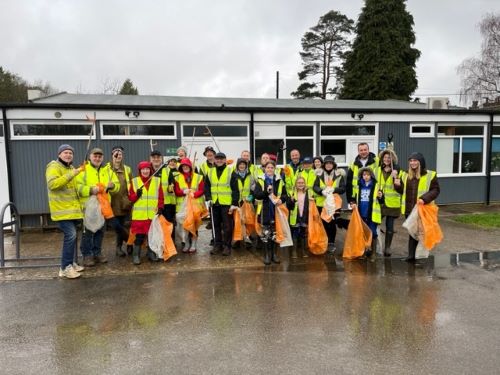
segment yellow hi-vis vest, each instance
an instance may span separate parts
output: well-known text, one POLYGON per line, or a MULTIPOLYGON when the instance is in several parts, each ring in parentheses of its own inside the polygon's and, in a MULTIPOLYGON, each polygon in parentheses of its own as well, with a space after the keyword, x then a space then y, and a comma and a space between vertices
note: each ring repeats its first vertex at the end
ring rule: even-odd
POLYGON ((176 198, 175 193, 174 191, 170 192, 167 190, 169 190, 169 186, 168 184, 170 173, 172 173, 171 169, 167 167, 162 168, 161 177, 161 184, 164 196, 164 203, 165 205, 169 204, 172 205, 176 204, 176 198))
POLYGON ((312 198, 313 191, 313 187, 317 176, 312 168, 308 170, 300 170, 297 175, 296 179, 296 181, 298 177, 303 177, 305 181, 306 185, 306 189, 307 188, 310 195, 312 198))
POLYGON ((67 167, 58 161, 54 160, 49 163, 46 168, 46 179, 48 191, 48 199, 51 218, 54 221, 70 220, 83 219, 83 214, 78 195, 73 166, 67 167))
POLYGON ((153 219, 158 205, 159 194, 159 190, 161 182, 159 177, 152 177, 152 178, 149 184, 149 188, 143 185, 143 183, 140 177, 136 177, 132 179, 132 183, 133 191, 137 192, 139 188, 143 187, 143 192, 141 197, 133 204, 132 213, 132 220, 144 220, 153 219))
MULTIPOLYGON (((431 170, 427 170, 427 173, 419 179, 417 194, 417 198, 418 200, 421 196, 429 191, 431 182, 434 178, 436 176, 436 172, 431 170)), ((408 173, 404 172, 402 175, 402 180, 404 184, 404 189, 403 194, 401 200, 401 212, 404 216, 406 207, 406 195, 407 185, 408 173)))
MULTIPOLYGON (((315 197, 315 202, 317 207, 323 207, 326 197, 321 194, 316 194, 315 197)), ((335 189, 339 186, 342 175, 338 175, 333 181, 333 185, 331 186, 335 189)), ((319 185, 323 190, 326 186, 325 182, 321 179, 320 175, 319 181, 319 185)))
MULTIPOLYGON (((384 195, 385 206, 391 208, 400 208, 401 204, 401 196, 395 189, 392 175, 390 174, 386 180, 384 180, 384 174, 380 166, 374 169, 374 173, 379 186, 382 191, 384 195)), ((401 170, 398 175, 401 176, 401 170)))
POLYGON ((231 205, 232 201, 231 192, 230 182, 231 174, 231 169, 226 166, 221 175, 219 179, 217 176, 217 168, 212 168, 209 173, 209 178, 211 190, 212 201, 221 205, 231 205))
POLYGON ((245 178, 243 182, 243 184, 240 178, 237 179, 239 192, 239 200, 237 201, 241 202, 250 195, 250 190, 253 177, 250 173, 245 178))
MULTIPOLYGON (((298 209, 298 192, 295 190, 292 194, 291 196, 294 198, 295 202, 294 209, 290 211, 289 218, 289 222, 291 226, 295 225, 297 221, 298 209)), ((307 198, 304 203, 304 205, 309 205, 309 202, 307 198)), ((307 207, 304 207, 304 211, 306 208, 307 207)), ((310 191, 309 189, 309 193, 310 195, 310 191)))
MULTIPOLYGON (((283 188, 283 181, 280 177, 279 181, 277 194, 278 198, 281 197, 283 188)), ((256 200, 257 204, 256 215, 260 214, 262 210, 263 202, 262 200, 256 200)), ((265 176, 260 176, 263 178, 259 178, 257 182, 258 182, 261 187, 262 191, 264 191, 265 185, 265 176)))
POLYGON ((301 170, 301 166, 299 165, 295 171, 295 173, 293 168, 290 164, 286 164, 283 169, 285 174, 284 180, 285 178, 285 183, 287 194, 291 193, 295 185, 296 179, 298 176, 301 170), (289 175, 287 175, 287 170, 288 172, 289 175))
POLYGON ((120 189, 119 179, 112 169, 102 165, 100 168, 95 168, 89 161, 85 166, 85 170, 76 177, 76 181, 78 189, 78 193, 82 207, 86 207, 84 206, 90 195, 90 188, 95 186, 99 183, 101 183, 105 189, 109 182, 113 182, 114 186, 108 193, 107 196, 108 200, 111 201, 110 193, 117 193, 120 189))
MULTIPOLYGON (((358 183, 359 175, 358 177, 360 167, 353 162, 349 167, 353 172, 352 187, 352 191, 353 197, 357 197, 358 195, 359 190, 358 183)), ((366 164, 365 168, 366 167, 372 170, 374 170, 379 163, 379 158, 375 156, 373 164, 366 164)), ((347 197, 348 199, 351 197, 347 197)))
POLYGON ((210 171, 210 170, 214 168, 214 166, 211 167, 209 166, 207 161, 206 161, 202 163, 199 168, 200 171, 203 176, 207 176, 210 171))
MULTIPOLYGON (((203 179, 203 176, 193 172, 191 183, 191 187, 192 191, 197 191, 199 185, 203 179)), ((189 187, 182 173, 177 174, 175 178, 179 186, 180 190, 188 189, 189 187)), ((176 197, 176 212, 179 212, 186 197, 185 195, 181 197, 176 197)), ((204 195, 196 199, 200 204, 204 204, 204 195)))

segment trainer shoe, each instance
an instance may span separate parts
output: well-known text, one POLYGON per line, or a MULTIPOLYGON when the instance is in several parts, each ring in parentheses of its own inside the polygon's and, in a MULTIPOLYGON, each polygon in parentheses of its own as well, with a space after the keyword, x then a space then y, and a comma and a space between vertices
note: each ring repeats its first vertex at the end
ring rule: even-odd
POLYGON ((69 279, 73 279, 77 278, 81 276, 81 274, 76 271, 73 267, 72 264, 69 264, 64 270, 62 269, 59 270, 59 277, 64 278, 62 277, 69 279))
POLYGON ((84 271, 85 268, 81 266, 75 262, 73 262, 72 266, 75 271, 80 272, 84 271))

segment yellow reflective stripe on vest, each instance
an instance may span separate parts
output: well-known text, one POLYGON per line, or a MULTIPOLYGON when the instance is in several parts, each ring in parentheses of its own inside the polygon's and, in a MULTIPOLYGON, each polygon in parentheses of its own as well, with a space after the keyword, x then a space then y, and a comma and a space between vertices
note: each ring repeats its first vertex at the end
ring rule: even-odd
POLYGON ((153 177, 150 182, 148 189, 144 186, 140 177, 137 177, 132 179, 133 192, 137 192, 138 189, 142 187, 143 193, 141 197, 134 203, 132 210, 132 220, 144 220, 153 219, 156 210, 158 206, 159 192, 161 182, 159 177, 153 177))
POLYGON ((381 167, 377 167, 374 171, 377 181, 384 195, 384 203, 386 207, 391 208, 400 208, 401 204, 401 195, 395 190, 393 182, 393 178, 391 173, 385 181, 384 179, 384 175, 381 167))
MULTIPOLYGON (((203 179, 203 176, 196 173, 193 173, 191 185, 191 190, 196 191, 199 185, 203 179)), ((188 189, 189 187, 182 173, 179 173, 175 178, 179 186, 180 190, 188 189)), ((182 205, 186 198, 184 195, 180 197, 176 196, 176 212, 179 212, 182 206, 182 205)), ((204 200, 204 196, 203 195, 195 200, 203 204, 204 200)))
POLYGON ((210 172, 209 177, 211 188, 212 201, 215 203, 217 202, 222 205, 231 205, 232 200, 231 195, 230 179, 231 177, 230 168, 225 167, 220 177, 221 178, 217 178, 217 168, 212 168, 210 172))
MULTIPOLYGON (((421 196, 429 191, 431 182, 436 176, 436 172, 434 171, 428 170, 426 174, 420 178, 418 185, 417 196, 418 200, 421 196)), ((401 213, 405 215, 406 207, 406 195, 407 185, 408 173, 402 173, 402 178, 404 185, 404 189, 401 201, 401 213)))
MULTIPOLYGON (((263 202, 262 200, 256 200, 257 204, 256 215, 258 215, 260 214, 262 210, 263 202)), ((278 198, 280 198, 282 194, 283 186, 283 180, 281 179, 279 179, 278 189, 277 194, 278 192, 278 198)), ((264 191, 265 181, 262 179, 260 179, 256 182, 258 182, 262 189, 262 191, 264 191)))
POLYGON ((239 200, 240 202, 250 195, 250 190, 252 178, 253 178, 251 174, 250 174, 246 176, 245 177, 244 182, 242 183, 240 178, 237 179, 238 184, 239 196, 239 200))
MULTIPOLYGON (((315 197, 315 202, 317 207, 323 207, 326 197, 325 197, 321 194, 316 194, 315 197)), ((333 183, 332 187, 335 189, 339 186, 342 175, 339 175, 334 181, 333 179, 333 183)), ((325 182, 321 179, 321 175, 319 185, 323 190, 326 186, 325 182)))
MULTIPOLYGON (((358 175, 359 173, 359 169, 360 169, 357 164, 352 163, 350 167, 351 170, 353 171, 352 188, 353 197, 357 197, 359 193, 358 181, 359 177, 358 175)), ((373 163, 365 166, 365 167, 369 168, 373 171, 376 167, 377 164, 378 166, 378 157, 376 157, 373 163)))
POLYGON ((168 189, 169 185, 168 184, 170 173, 172 173, 171 169, 167 167, 162 168, 161 179, 161 183, 162 189, 164 196, 164 204, 176 204, 176 197, 174 192, 169 192, 168 189))

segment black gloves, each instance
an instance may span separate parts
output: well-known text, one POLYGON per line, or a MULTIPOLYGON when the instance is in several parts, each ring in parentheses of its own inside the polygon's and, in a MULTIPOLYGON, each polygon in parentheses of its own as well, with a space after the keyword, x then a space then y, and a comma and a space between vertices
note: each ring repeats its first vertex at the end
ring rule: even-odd
POLYGON ((142 196, 143 192, 143 188, 142 187, 138 189, 136 193, 138 199, 139 198, 142 196))

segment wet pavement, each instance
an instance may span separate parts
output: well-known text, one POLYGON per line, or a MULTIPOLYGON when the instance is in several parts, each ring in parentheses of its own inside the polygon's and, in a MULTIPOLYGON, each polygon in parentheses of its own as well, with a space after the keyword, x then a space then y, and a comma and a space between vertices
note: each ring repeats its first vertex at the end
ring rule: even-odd
POLYGON ((270 267, 243 268, 190 272, 158 272, 136 275, 89 277, 78 280, 53 280, 5 281, 0 284, 0 350, 2 354, 2 373, 15 374, 206 374, 279 374, 361 374, 495 374, 500 366, 500 273, 500 252, 485 253, 439 254, 416 266, 394 259, 379 259, 374 263, 363 261, 341 261, 333 257, 282 264, 270 267))
MULTIPOLYGON (((85 270, 80 280, 57 279, 57 267, 0 270, 0 350, 3 354, 1 372, 11 374, 120 374, 262 373, 375 374, 498 373, 500 364, 500 274, 500 230, 479 228, 454 222, 451 218, 458 213, 499 212, 500 206, 463 205, 440 208, 440 221, 445 237, 428 259, 414 266, 398 259, 406 254, 407 235, 398 219, 392 258, 379 257, 375 263, 364 261, 342 261, 341 254, 292 260, 282 253, 282 264, 264 267, 257 249, 236 249, 230 257, 210 256, 208 242, 210 235, 207 229, 200 230, 200 250, 194 255, 180 254, 169 262, 151 263, 144 259, 140 266, 132 266, 130 258, 114 257, 113 232, 107 231, 104 248, 110 263, 85 270)), ((62 235, 54 230, 21 233, 21 252, 23 256, 58 256, 62 235)), ((6 239, 7 256, 14 255, 13 236, 6 239)), ((342 248, 345 231, 338 230, 337 247, 342 248)), ((54 259, 28 263, 35 264, 59 263, 54 259)))

